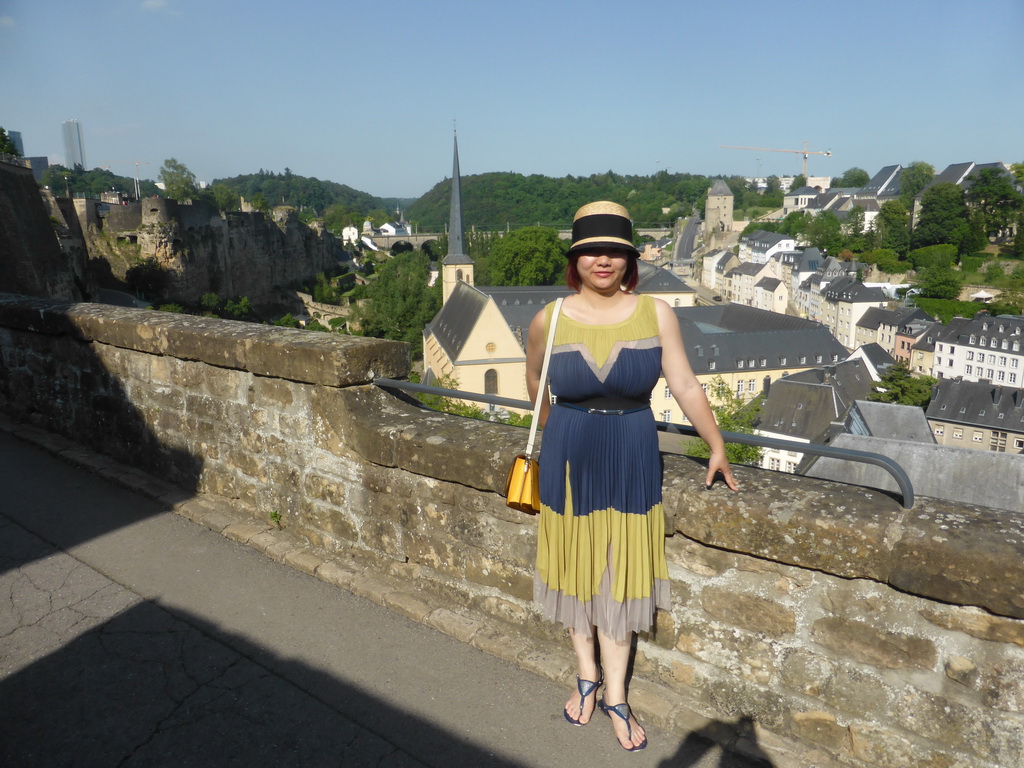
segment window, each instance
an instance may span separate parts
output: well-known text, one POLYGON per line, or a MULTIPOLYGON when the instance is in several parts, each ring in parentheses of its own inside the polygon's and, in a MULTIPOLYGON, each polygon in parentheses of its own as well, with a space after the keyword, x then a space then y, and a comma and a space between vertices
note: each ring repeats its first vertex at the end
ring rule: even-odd
POLYGON ((992 348, 996 348, 997 346, 997 338, 993 337, 990 342, 990 347, 992 348))
POLYGON ((784 367, 785 366, 787 365, 787 358, 784 356, 780 358, 780 365, 784 367))
POLYGON ((781 463, 779 458, 769 458, 769 469, 775 471, 779 471, 781 463))
POLYGON ((786 471, 790 473, 795 473, 797 468, 796 462, 788 461, 787 464, 786 471))
POLYGON ((736 393, 738 397, 742 397, 743 392, 744 388, 744 383, 742 380, 738 380, 736 388, 736 393))
POLYGON ((997 372, 997 380, 1001 382, 1006 380, 1006 372, 1001 370, 997 372))
POLYGON ((1015 373, 1010 373, 1009 376, 1008 382, 1011 384, 1016 384, 1017 380, 1017 374, 1015 373))
POLYGON ((820 365, 823 361, 823 356, 819 354, 815 356, 815 362, 820 365))
POLYGON ((487 342, 485 349, 488 355, 493 355, 496 350, 496 344, 493 342, 487 342))
POLYGON ((1019 358, 1011 358, 1010 363, 1010 367, 1014 369, 1015 369, 1019 367, 1019 358))
POLYGON ((754 379, 749 379, 747 385, 747 391, 752 393, 756 391, 756 384, 754 379))
POLYGON ((987 369, 987 378, 991 380, 994 376, 994 370, 992 369, 987 369))
POLYGON ((484 382, 485 394, 492 395, 496 395, 498 392, 498 372, 494 369, 488 369, 485 374, 484 382))
POLYGON ((966 359, 969 360, 974 360, 974 352, 969 350, 966 354, 966 359))
POLYGON ((838 354, 833 354, 832 357, 832 362, 838 362, 838 354))
POLYGON ((799 364, 803 365, 806 364, 806 357, 805 355, 801 355, 800 357, 799 355, 799 364))
POLYGON ((716 362, 714 361, 709 361, 709 370, 715 370, 716 368, 716 362))
POLYGON ((761 358, 760 361, 760 366, 762 367, 766 367, 767 363, 767 362, 766 358, 761 358))
POLYGON ((739 360, 737 364, 738 369, 743 369, 745 364, 743 360, 739 360))
POLYGON ((671 397, 671 391, 670 389, 667 385, 664 389, 664 398, 666 399, 670 399, 671 397))
POLYGON ((748 367, 752 368, 755 367, 755 359, 749 359, 748 362, 748 367))
POLYGON ((1024 438, 1014 438, 1013 444, 1015 449, 1024 449, 1024 438))
POLYGON ((664 410, 662 413, 662 420, 667 422, 671 421, 672 415, 671 410, 664 410))
POLYGON ((973 366, 969 365, 965 365, 965 374, 968 375, 972 375, 973 373, 973 366))
POLYGON ((952 436, 955 439, 961 439, 963 434, 963 428, 954 428, 952 436))
POLYGON ((997 452, 1006 452, 1007 432, 993 431, 990 440, 990 450, 997 452))
POLYGON ((977 443, 981 443, 983 440, 983 432, 975 430, 973 433, 972 442, 977 443))
POLYGON ((935 426, 933 431, 934 435, 939 436, 944 435, 944 424, 935 426))

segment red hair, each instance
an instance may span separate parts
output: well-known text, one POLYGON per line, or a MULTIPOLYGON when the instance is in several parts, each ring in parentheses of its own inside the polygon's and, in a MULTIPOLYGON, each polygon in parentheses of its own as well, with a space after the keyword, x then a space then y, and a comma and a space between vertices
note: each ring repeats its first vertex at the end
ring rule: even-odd
MULTIPOLYGON (((630 252, 622 250, 621 253, 625 254, 628 258, 627 266, 622 285, 626 291, 631 292, 635 290, 639 280, 638 257, 630 252)), ((577 267, 577 260, 584 252, 577 252, 569 255, 565 275, 566 285, 576 292, 581 290, 582 284, 577 267)))

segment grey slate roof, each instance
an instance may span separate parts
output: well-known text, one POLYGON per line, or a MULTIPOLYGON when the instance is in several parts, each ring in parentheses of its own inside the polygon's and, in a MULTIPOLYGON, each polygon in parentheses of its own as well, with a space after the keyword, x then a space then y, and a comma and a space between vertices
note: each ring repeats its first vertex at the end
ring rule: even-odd
POLYGON ((863 400, 856 400, 848 415, 847 422, 847 429, 850 433, 869 436, 932 444, 936 443, 923 409, 912 406, 863 400))
POLYGON ((881 197, 890 197, 899 195, 899 177, 902 171, 902 165, 897 164, 883 167, 860 191, 859 195, 881 197))
POLYGON ((669 270, 640 261, 638 262, 639 280, 636 290, 641 293, 672 292, 678 293, 683 292, 695 293, 694 289, 689 286, 680 278, 669 270))
POLYGON ((448 299, 434 318, 426 327, 425 331, 433 334, 451 359, 455 359, 460 354, 488 301, 486 294, 462 281, 459 281, 448 299))
POLYGON ((763 430, 821 443, 834 426, 843 420, 855 401, 864 397, 872 391, 873 381, 865 363, 860 358, 792 374, 773 383, 762 407, 757 428, 763 430))
POLYGON ((868 287, 854 277, 840 277, 829 283, 824 296, 830 301, 839 302, 863 303, 885 301, 887 298, 882 290, 876 287, 868 287))
POLYGON ((936 321, 931 323, 922 335, 918 338, 913 346, 913 350, 926 351, 934 351, 936 342, 944 328, 941 322, 936 321))
POLYGON ((867 309, 856 325, 867 329, 876 330, 882 325, 901 327, 917 321, 932 322, 933 320, 925 311, 915 307, 904 307, 892 310, 878 307, 872 307, 867 309))
POLYGON ((929 419, 1018 433, 1024 433, 1024 389, 999 386, 986 381, 974 382, 943 378, 933 390, 933 396, 926 413, 929 419))
POLYGON ((874 370, 880 374, 896 363, 895 358, 876 342, 863 345, 856 350, 851 355, 859 353, 865 357, 874 370))
POLYGON ((731 303, 717 306, 678 308, 673 310, 679 319, 688 358, 696 374, 725 373, 740 371, 754 375, 762 375, 768 371, 817 364, 826 363, 846 357, 846 350, 825 327, 815 322, 738 304, 731 303), (799 363, 802 356, 806 362, 799 363))
POLYGON ((958 344, 977 347, 981 346, 980 339, 985 336, 987 348, 994 337, 1000 349, 1002 341, 1015 340, 1024 344, 1024 317, 1020 316, 979 314, 972 319, 953 318, 947 326, 946 330, 938 340, 945 343, 958 344), (970 340, 971 334, 977 338, 973 345, 970 340))
POLYGON ((763 290, 774 292, 782 282, 780 279, 771 277, 765 277, 758 281, 755 287, 760 288, 763 290))
POLYGON ((726 196, 733 197, 733 193, 723 179, 716 179, 708 191, 708 196, 726 196))

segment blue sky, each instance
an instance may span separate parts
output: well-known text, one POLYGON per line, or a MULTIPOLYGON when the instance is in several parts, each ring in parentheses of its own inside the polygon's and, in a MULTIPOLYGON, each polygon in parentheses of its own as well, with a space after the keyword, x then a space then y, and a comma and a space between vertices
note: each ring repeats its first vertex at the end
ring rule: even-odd
POLYGON ((924 160, 939 169, 952 162, 1024 162, 1024 2, 1020 0, 892 0, 763 2, 660 0, 519 0, 393 0, 389 3, 301 0, 287 2, 210 0, 0 0, 0 126, 22 132, 26 153, 63 160, 61 122, 74 117, 82 124, 88 164, 131 176, 137 159, 144 177, 155 178, 164 159, 174 156, 205 181, 267 169, 328 179, 380 196, 418 197, 451 173, 452 124, 457 123, 462 174, 506 171, 553 176, 617 173, 792 174, 801 168, 798 154, 721 149, 724 145, 831 150, 833 157, 810 157, 811 175, 837 175, 855 165, 872 174, 884 165, 924 160))

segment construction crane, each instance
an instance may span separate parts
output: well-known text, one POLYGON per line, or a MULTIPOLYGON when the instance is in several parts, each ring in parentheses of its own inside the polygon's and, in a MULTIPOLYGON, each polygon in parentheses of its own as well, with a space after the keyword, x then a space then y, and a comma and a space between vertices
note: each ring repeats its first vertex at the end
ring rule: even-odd
POLYGON ((806 179, 808 170, 808 159, 809 155, 822 155, 832 157, 832 151, 812 151, 808 149, 808 141, 803 141, 803 150, 785 149, 777 149, 753 147, 721 145, 721 148, 728 148, 745 150, 783 152, 801 154, 803 157, 802 170, 802 174, 806 179))

